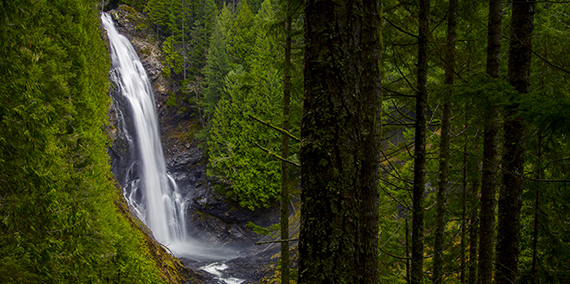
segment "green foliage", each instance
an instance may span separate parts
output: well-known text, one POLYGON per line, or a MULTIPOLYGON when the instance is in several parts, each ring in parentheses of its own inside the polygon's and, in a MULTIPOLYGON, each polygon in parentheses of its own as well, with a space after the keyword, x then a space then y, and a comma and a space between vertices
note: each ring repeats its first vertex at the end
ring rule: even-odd
POLYGON ((210 121, 215 111, 216 105, 223 95, 224 83, 224 79, 230 68, 229 63, 228 44, 229 26, 231 22, 232 16, 228 6, 224 6, 216 17, 214 21, 213 29, 209 41, 209 51, 206 57, 207 63, 203 72, 205 76, 205 82, 203 90, 203 100, 200 104, 203 106, 206 119, 210 121))
POLYGON ((101 37, 95 1, 69 1, 64 3, 49 1, 15 1, 3 2, 0 12, 0 33, 2 37, 0 44, 0 72, 4 73, 0 89, 0 283, 110 283, 161 283, 158 271, 148 256, 141 233, 133 230, 130 225, 118 212, 114 203, 121 193, 114 185, 106 151, 107 137, 103 131, 108 119, 108 54, 101 37))
POLYGON ((512 104, 517 104, 521 101, 513 102, 510 98, 517 97, 517 93, 515 89, 502 78, 493 78, 485 74, 477 74, 467 78, 468 82, 461 84, 454 88, 453 93, 455 99, 464 99, 469 100, 473 104, 478 104, 477 109, 484 109, 492 105, 499 106, 506 106, 512 104))
POLYGON ((169 97, 166 102, 167 106, 172 107, 178 106, 177 105, 177 98, 176 94, 171 92, 169 95, 169 97))
POLYGON ((280 94, 277 90, 281 85, 273 85, 277 87, 270 93, 260 93, 260 85, 244 85, 241 81, 249 79, 241 68, 228 74, 226 85, 229 98, 220 100, 213 118, 208 145, 208 153, 210 160, 209 173, 228 186, 222 190, 227 196, 238 201, 241 206, 253 209, 260 207, 268 207, 271 201, 277 198, 280 186, 280 163, 264 152, 256 148, 255 143, 274 149, 279 145, 279 138, 277 134, 269 131, 263 126, 249 119, 249 115, 259 116, 263 119, 269 119, 280 111, 279 104, 271 104, 280 94))
POLYGON ((179 74, 182 70, 183 66, 182 65, 182 56, 179 52, 175 50, 174 46, 175 44, 175 40, 173 36, 169 36, 163 43, 162 49, 164 61, 162 62, 164 66, 162 72, 164 76, 169 77, 175 74, 179 74))
MULTIPOLYGON (((218 18, 212 34, 210 51, 206 68, 206 86, 204 92, 204 101, 207 117, 211 118, 208 130, 207 148, 210 164, 208 171, 209 175, 215 177, 219 184, 219 190, 245 207, 253 210, 260 207, 267 207, 278 198, 280 189, 280 161, 259 148, 258 145, 274 153, 279 153, 280 141, 280 134, 251 119, 250 115, 275 125, 281 125, 282 99, 283 88, 282 77, 283 52, 280 48, 278 39, 267 35, 264 29, 276 17, 275 8, 270 1, 264 1, 254 18, 246 2, 242 4, 233 24, 229 8, 224 7, 218 18), (254 43, 246 48, 243 35, 255 37, 248 40, 254 43)), ((300 112, 300 96, 294 96, 292 101, 291 132, 297 134, 299 130, 300 112)), ((300 85, 300 81, 295 81, 296 88, 300 85)), ((297 152, 293 146, 292 157, 297 152)))
POLYGON ((208 45, 215 22, 214 20, 218 11, 216 4, 213 0, 203 0, 196 3, 195 19, 192 24, 189 34, 188 61, 188 71, 190 75, 196 75, 201 74, 202 69, 206 64, 206 56, 208 53, 208 45))
POLYGON ((231 30, 231 35, 229 39, 230 43, 229 51, 233 58, 232 63, 238 65, 242 65, 247 70, 249 70, 249 64, 253 51, 251 44, 255 42, 256 34, 259 30, 260 27, 256 25, 254 16, 248 4, 248 0, 243 0, 238 6, 238 12, 233 23, 231 30))
POLYGON ((249 227, 256 233, 263 236, 266 236, 279 229, 279 224, 274 224, 267 228, 257 225, 252 222, 248 222, 245 226, 249 227))

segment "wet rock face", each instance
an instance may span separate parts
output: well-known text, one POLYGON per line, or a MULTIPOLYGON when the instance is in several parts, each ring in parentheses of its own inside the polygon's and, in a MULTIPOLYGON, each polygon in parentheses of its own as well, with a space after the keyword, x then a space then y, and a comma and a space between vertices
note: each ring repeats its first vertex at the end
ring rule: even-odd
POLYGON ((160 39, 153 29, 150 20, 144 15, 138 12, 126 5, 120 5, 118 8, 110 11, 109 12, 115 22, 117 30, 128 38, 137 52, 150 80, 152 82, 158 108, 162 107, 167 99, 170 92, 174 90, 175 86, 171 81, 162 76, 162 53, 160 45, 160 39))
POLYGON ((195 238, 204 240, 216 246, 242 246, 253 245, 260 237, 245 225, 251 221, 261 226, 269 226, 279 221, 275 209, 271 209, 252 211, 240 207, 234 202, 215 192, 212 187, 206 173, 207 158, 203 154, 202 150, 196 144, 183 152, 178 152, 172 155, 167 155, 167 167, 179 186, 188 190, 190 203, 187 209, 189 234, 195 238))

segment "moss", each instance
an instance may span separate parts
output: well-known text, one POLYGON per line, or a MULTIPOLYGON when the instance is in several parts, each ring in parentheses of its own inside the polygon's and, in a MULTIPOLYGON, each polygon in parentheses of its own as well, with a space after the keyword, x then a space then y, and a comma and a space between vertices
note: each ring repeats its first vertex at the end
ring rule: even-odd
POLYGON ((150 30, 151 24, 148 18, 144 16, 139 12, 134 9, 130 6, 123 4, 122 3, 119 7, 124 13, 123 18, 130 22, 134 25, 136 31, 139 32, 147 32, 150 30))
POLYGON ((137 14, 138 12, 136 10, 129 6, 125 4, 121 4, 119 7, 125 11, 131 14, 137 14))
POLYGON ((204 284, 204 279, 198 273, 185 267, 180 260, 176 258, 171 254, 170 250, 150 237, 152 233, 144 223, 132 215, 125 200, 121 197, 115 201, 118 210, 124 217, 128 219, 132 227, 143 233, 144 240, 144 244, 160 273, 161 278, 166 282, 175 284, 189 283, 204 284))
POLYGON ((135 28, 137 32, 138 31, 142 31, 148 29, 148 26, 144 23, 140 23, 138 24, 137 24, 135 28))

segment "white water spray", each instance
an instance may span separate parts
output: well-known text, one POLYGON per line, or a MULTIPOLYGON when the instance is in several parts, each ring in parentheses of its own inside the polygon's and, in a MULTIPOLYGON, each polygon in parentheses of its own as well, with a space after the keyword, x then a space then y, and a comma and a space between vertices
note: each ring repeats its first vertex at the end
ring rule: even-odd
MULTIPOLYGON (((153 92, 145 70, 129 40, 118 33, 110 15, 102 13, 101 19, 109 37, 112 64, 111 77, 129 103, 136 135, 135 139, 126 138, 135 145, 138 161, 127 166, 129 192, 125 191, 125 198, 139 219, 143 221, 153 233, 156 240, 167 246, 176 256, 189 258, 202 261, 216 261, 232 259, 238 256, 234 250, 225 248, 214 248, 190 238, 186 231, 186 222, 185 215, 186 201, 179 191, 175 181, 167 172, 161 144, 153 92)), ((127 127, 123 125, 123 132, 128 133, 127 127)), ((122 118, 123 114, 119 109, 119 116, 122 118)))

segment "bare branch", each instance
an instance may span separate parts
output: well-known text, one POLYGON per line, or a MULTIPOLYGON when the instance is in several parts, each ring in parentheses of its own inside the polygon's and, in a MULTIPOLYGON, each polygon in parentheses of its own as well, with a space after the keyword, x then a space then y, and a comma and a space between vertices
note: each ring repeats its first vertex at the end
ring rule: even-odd
POLYGON ((290 164, 297 167, 300 167, 300 164, 294 162, 284 158, 277 154, 262 146, 256 142, 255 141, 255 145, 259 148, 275 158, 290 164))
POLYGON ((277 131, 288 136, 292 139, 298 142, 301 142, 301 140, 297 137, 290 133, 290 132, 278 127, 273 125, 269 122, 264 121, 258 118, 257 118, 250 114, 249 117, 254 120, 260 123, 277 131))
POLYGON ((278 243, 287 242, 296 241, 300 240, 297 238, 293 238, 295 239, 278 240, 273 241, 259 242, 255 243, 255 245, 269 244, 278 243))

